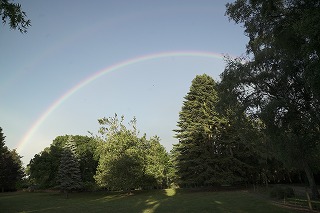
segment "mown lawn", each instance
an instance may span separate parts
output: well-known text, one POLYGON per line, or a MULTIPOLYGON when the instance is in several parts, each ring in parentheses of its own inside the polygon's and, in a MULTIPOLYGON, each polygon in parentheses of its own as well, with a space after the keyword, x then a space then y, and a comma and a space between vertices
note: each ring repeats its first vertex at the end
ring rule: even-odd
POLYGON ((199 213, 206 212, 267 212, 293 212, 288 209, 284 209, 273 204, 271 202, 253 194, 245 191, 206 192, 194 192, 182 190, 165 189, 167 190, 161 190, 143 191, 135 192, 131 195, 120 193, 101 192, 85 193, 72 193, 67 200, 63 194, 52 192, 35 192, 31 193, 27 192, 0 193, 0 212, 78 212, 144 212, 144 213, 151 212, 195 212, 199 213))

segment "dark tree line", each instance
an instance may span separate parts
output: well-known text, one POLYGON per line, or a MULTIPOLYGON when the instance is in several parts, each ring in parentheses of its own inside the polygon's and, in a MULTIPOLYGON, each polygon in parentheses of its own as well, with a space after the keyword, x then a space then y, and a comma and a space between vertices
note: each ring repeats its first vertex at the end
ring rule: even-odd
POLYGON ((228 5, 226 14, 234 22, 244 24, 245 34, 250 38, 247 47, 247 57, 235 59, 227 59, 226 69, 221 75, 221 81, 217 84, 207 75, 197 76, 193 81, 189 92, 185 98, 178 122, 177 137, 180 143, 175 146, 176 168, 182 184, 188 185, 193 184, 198 185, 261 181, 268 183, 280 172, 284 172, 283 178, 292 181, 290 172, 304 171, 315 199, 320 197, 315 182, 314 173, 319 171, 320 113, 320 86, 319 58, 320 36, 320 2, 315 0, 306 1, 292 0, 286 1, 238 0, 228 5))
POLYGON ((196 76, 191 85, 189 93, 186 96, 179 117, 178 128, 175 132, 179 142, 174 148, 174 157, 177 175, 179 176, 179 184, 182 186, 190 187, 209 186, 265 183, 272 175, 270 170, 267 166, 267 161, 271 159, 267 154, 267 142, 264 134, 261 130, 263 127, 262 121, 250 119, 245 113, 243 108, 235 95, 229 93, 224 85, 216 83, 210 76, 205 74, 196 76))
POLYGON ((246 110, 263 121, 265 133, 277 153, 276 157, 284 163, 286 167, 292 167, 304 170, 311 188, 314 198, 320 198, 314 179, 314 173, 319 170, 320 113, 320 89, 319 84, 320 76, 319 67, 320 27, 319 23, 320 17, 320 2, 316 0, 302 1, 297 0, 281 1, 267 1, 259 0, 251 1, 239 0, 234 3, 227 5, 227 14, 234 22, 244 24, 245 32, 250 39, 247 45, 248 57, 244 63, 236 60, 230 61, 222 77, 222 82, 228 82, 231 91, 237 94, 238 98, 244 106, 246 110))
POLYGON ((91 189, 94 182, 93 176, 94 176, 98 162, 95 158, 94 155, 96 148, 96 142, 90 137, 77 135, 73 136, 69 135, 59 136, 54 139, 51 145, 38 154, 35 155, 27 166, 27 173, 29 176, 29 180, 32 187, 37 189, 56 188, 62 187, 62 189, 69 189, 65 188, 66 182, 61 180, 68 177, 61 174, 66 174, 68 169, 73 169, 79 166, 79 175, 76 171, 71 173, 77 176, 80 175, 80 179, 76 178, 77 182, 81 182, 81 187, 73 183, 70 189, 74 186, 77 190, 81 188, 82 190, 91 189), (75 164, 80 164, 77 166, 73 165, 75 164))
POLYGON ((5 137, 1 127, 0 128, 0 189, 2 192, 7 191, 12 191, 16 190, 17 186, 17 183, 23 179, 24 173, 21 160, 21 156, 19 156, 15 149, 11 150, 5 145, 5 137))
POLYGON ((50 188, 63 190, 67 195, 69 191, 82 190, 94 190, 100 188, 111 190, 122 190, 129 191, 133 189, 144 189, 163 188, 168 187, 172 180, 173 173, 170 158, 164 147, 160 143, 160 138, 156 136, 147 139, 145 134, 139 138, 135 119, 130 122, 131 129, 124 124, 124 116, 119 119, 117 115, 113 117, 98 119, 101 126, 97 135, 92 137, 84 136, 74 136, 66 135, 57 137, 50 146, 34 156, 31 160, 27 167, 27 173, 29 177, 30 184, 35 188, 42 189, 50 188))

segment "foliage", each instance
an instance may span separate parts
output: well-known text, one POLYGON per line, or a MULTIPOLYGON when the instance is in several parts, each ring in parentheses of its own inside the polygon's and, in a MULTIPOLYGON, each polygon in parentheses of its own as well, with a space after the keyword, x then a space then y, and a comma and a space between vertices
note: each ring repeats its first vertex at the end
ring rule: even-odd
POLYGON ((223 75, 222 81, 227 79, 234 84, 229 88, 236 92, 240 101, 246 106, 247 113, 258 116, 265 125, 266 134, 278 153, 278 158, 288 166, 304 169, 313 192, 313 198, 320 197, 315 185, 313 174, 317 169, 319 159, 320 123, 320 88, 318 83, 320 78, 319 69, 319 48, 320 44, 319 33, 320 26, 318 22, 320 5, 318 1, 264 1, 260 0, 252 1, 239 0, 234 3, 227 5, 227 15, 237 23, 244 23, 245 32, 250 39, 247 48, 248 58, 246 62, 240 60, 230 61, 223 75))
POLYGON ((29 179, 32 185, 36 186, 42 189, 43 188, 51 188, 57 186, 57 179, 58 169, 60 164, 60 160, 63 148, 58 146, 50 145, 52 146, 46 148, 41 152, 40 153, 35 155, 30 161, 30 162, 27 166, 27 174, 29 175, 29 179))
POLYGON ((10 0, 1 0, 0 3, 0 15, 2 19, 3 24, 5 24, 8 22, 11 29, 17 29, 22 33, 26 33, 29 26, 31 26, 31 22, 27 17, 25 12, 21 10, 21 5, 17 3, 11 3, 10 0))
POLYGON ((255 169, 258 156, 256 152, 257 148, 255 142, 259 134, 244 114, 239 112, 233 104, 238 104, 234 102, 231 104, 219 96, 228 95, 223 93, 221 87, 216 84, 212 78, 205 74, 200 76, 196 76, 192 83, 189 93, 185 97, 185 102, 179 115, 178 128, 176 136, 180 141, 174 148, 174 155, 176 162, 177 172, 180 177, 182 186, 202 186, 218 184, 235 184, 247 181, 253 182, 253 178, 248 179, 248 177, 252 177, 255 169))
POLYGON ((221 134, 221 141, 229 146, 229 150, 235 161, 239 161, 243 165, 239 165, 242 171, 241 176, 241 181, 244 182, 244 181, 255 184, 256 183, 262 183, 267 181, 267 170, 266 166, 269 155, 267 148, 268 144, 265 136, 261 130, 264 128, 262 122, 258 119, 251 119, 245 112, 245 107, 238 101, 237 96, 233 91, 230 91, 229 82, 225 81, 221 81, 217 86, 219 101, 217 104, 217 109, 222 117, 223 116, 227 122, 221 134))
POLYGON ((23 178, 24 174, 24 173, 21 160, 21 156, 17 153, 15 149, 11 150, 9 150, 5 144, 5 137, 2 131, 2 129, 0 126, 0 187, 2 192, 16 190, 16 184, 23 178))
MULTIPOLYGON (((74 135, 72 137, 76 145, 76 155, 79 160, 81 174, 81 178, 84 183, 93 183, 95 182, 93 177, 95 174, 98 162, 95 158, 94 154, 96 151, 97 145, 95 140, 91 137, 86 136, 74 135)), ((52 146, 60 147, 62 148, 66 143, 68 141, 69 135, 63 135, 65 136, 60 136, 56 137, 52 144, 52 146)))
POLYGON ((124 120, 124 116, 119 120, 116 113, 114 117, 98 119, 101 126, 99 130, 100 135, 95 137, 98 142, 99 140, 99 146, 97 150, 97 155, 100 157, 95 178, 98 185, 105 187, 111 190, 128 190, 140 188, 161 187, 166 183, 166 170, 169 159, 165 149, 160 145, 158 137, 154 137, 149 140, 146 139, 146 135, 139 139, 135 118, 130 123, 131 129, 128 128, 123 124, 124 120))
POLYGON ((99 185, 106 187, 112 190, 128 190, 137 188, 143 185, 141 181, 143 176, 143 156, 142 151, 137 148, 139 141, 137 137, 135 137, 127 132, 121 132, 108 140, 108 142, 102 145, 104 150, 102 155, 100 158, 96 176, 94 177, 99 185))
POLYGON ((169 178, 170 165, 169 163, 170 159, 168 154, 165 149, 160 143, 160 139, 157 135, 149 139, 151 140, 146 140, 145 135, 142 139, 141 137, 142 142, 146 145, 145 150, 146 157, 145 161, 146 165, 145 172, 145 177, 150 177, 148 181, 145 181, 145 187, 152 188, 164 188, 168 186, 169 186, 170 182, 171 182, 169 178))
POLYGON ((81 189, 81 178, 80 167, 76 154, 76 146, 74 141, 73 140, 72 136, 69 136, 69 138, 63 150, 60 162, 58 173, 58 178, 59 188, 67 193, 73 190, 77 190, 81 189))
POLYGON ((219 119, 215 110, 215 105, 217 101, 217 94, 215 90, 215 83, 213 79, 206 74, 193 78, 192 84, 183 104, 181 112, 179 114, 179 120, 177 125, 179 129, 175 130, 179 143, 175 145, 174 150, 176 154, 176 162, 177 172, 180 178, 182 185, 189 186, 206 185, 213 177, 217 178, 217 176, 222 174, 214 171, 219 167, 212 156, 220 154, 220 143, 215 146, 214 141, 219 137, 218 126, 222 125, 223 121, 219 119))
MULTIPOLYGON (((57 186, 57 182, 58 180, 57 176, 61 158, 63 148, 68 141, 69 135, 62 136, 57 136, 53 141, 50 147, 45 148, 41 153, 35 155, 31 160, 27 167, 27 172, 29 176, 31 183, 41 188, 51 188, 57 186)), ((94 140, 87 136, 76 135, 72 137, 76 145, 76 154, 79 160, 81 176, 82 181, 84 184, 84 190, 90 190, 93 186, 95 182, 93 178, 96 170, 97 164, 97 160, 95 160, 94 155, 96 148, 96 144, 94 140)))

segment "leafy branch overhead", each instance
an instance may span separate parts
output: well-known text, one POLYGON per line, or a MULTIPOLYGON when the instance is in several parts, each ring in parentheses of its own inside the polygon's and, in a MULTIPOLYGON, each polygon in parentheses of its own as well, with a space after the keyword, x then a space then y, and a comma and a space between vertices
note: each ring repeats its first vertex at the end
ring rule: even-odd
POLYGON ((31 20, 27 18, 27 16, 25 12, 21 9, 21 5, 17 3, 12 3, 8 1, 10 0, 0 0, 0 13, 3 24, 7 24, 8 23, 10 27, 10 29, 16 29, 20 31, 22 33, 27 33, 27 29, 31 26, 31 20))

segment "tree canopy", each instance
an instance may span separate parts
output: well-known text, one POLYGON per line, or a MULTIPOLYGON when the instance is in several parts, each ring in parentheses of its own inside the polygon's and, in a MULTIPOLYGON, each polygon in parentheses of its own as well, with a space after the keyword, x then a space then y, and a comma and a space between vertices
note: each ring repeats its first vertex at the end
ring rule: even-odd
POLYGON ((174 153, 176 162, 177 172, 180 177, 181 184, 185 186, 207 186, 229 184, 235 184, 253 180, 248 178, 254 173, 260 173, 254 171, 258 164, 254 161, 258 156, 256 149, 258 131, 255 131, 253 126, 243 113, 237 111, 235 106, 231 105, 238 103, 227 104, 226 99, 219 97, 229 95, 223 92, 209 75, 204 74, 196 76, 193 80, 192 84, 183 104, 182 109, 179 115, 178 127, 176 136, 180 141, 174 148, 174 153))
POLYGON ((136 119, 134 118, 130 123, 131 128, 126 127, 124 123, 124 115, 119 119, 116 113, 114 117, 98 119, 100 124, 99 135, 95 136, 99 144, 97 151, 99 158, 99 162, 95 178, 96 182, 101 186, 113 190, 125 190, 130 191, 131 189, 144 188, 164 187, 166 184, 169 159, 168 155, 163 146, 159 144, 159 137, 154 137, 147 141, 145 134, 143 137, 138 137, 138 131, 136 125, 136 119))
POLYGON ((266 134, 278 152, 278 158, 288 165, 305 170, 314 198, 319 197, 312 172, 317 170, 315 162, 319 160, 319 143, 320 139, 319 128, 320 120, 319 83, 319 48, 320 44, 319 33, 319 6, 319 1, 300 1, 296 0, 284 1, 267 1, 259 0, 253 1, 239 0, 231 4, 227 4, 227 15, 237 23, 243 23, 246 34, 250 39, 247 45, 248 58, 244 61, 239 60, 229 61, 225 71, 222 76, 222 81, 229 81, 231 88, 246 107, 247 112, 259 117, 265 125, 266 134))
POLYGON ((40 188, 52 188, 57 186, 59 180, 58 176, 57 176, 62 154, 65 146, 67 143, 70 137, 72 137, 76 147, 75 151, 78 158, 79 162, 82 184, 84 190, 88 190, 95 185, 95 181, 93 177, 95 174, 97 165, 97 161, 94 155, 96 148, 96 142, 92 138, 87 136, 73 135, 65 135, 63 136, 58 136, 53 140, 52 144, 41 152, 37 154, 32 158, 27 166, 27 173, 29 174, 29 178, 32 184, 33 184, 40 188))

